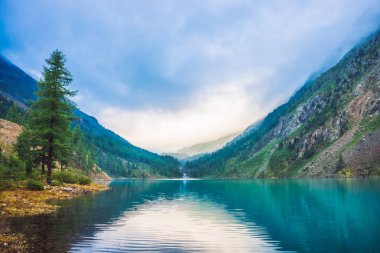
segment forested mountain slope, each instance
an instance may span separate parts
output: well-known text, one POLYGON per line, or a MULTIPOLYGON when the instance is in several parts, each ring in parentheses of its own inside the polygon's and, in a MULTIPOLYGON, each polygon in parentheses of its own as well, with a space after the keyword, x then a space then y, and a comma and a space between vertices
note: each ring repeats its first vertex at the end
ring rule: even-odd
POLYGON ((344 176, 363 176, 380 174, 380 41, 380 32, 377 32, 349 52, 340 62, 317 78, 309 81, 286 103, 280 106, 272 112, 252 130, 239 137, 224 148, 212 154, 204 156, 196 160, 187 162, 185 168, 190 175, 194 177, 212 176, 217 177, 321 177, 344 176))
MULTIPOLYGON (((96 164, 112 176, 141 177, 162 176, 171 177, 175 177, 179 176, 179 164, 177 160, 169 156, 162 156, 137 147, 133 145, 116 134, 100 125, 94 117, 90 116, 79 110, 75 110, 74 112, 78 119, 74 124, 79 126, 83 133, 85 144, 89 150, 92 150, 96 164)), ((35 99, 36 81, 26 73, 0 55, 0 99, 1 103, 0 110, 0 117, 4 118, 14 103, 21 109, 26 109, 28 105, 28 101, 35 99)))

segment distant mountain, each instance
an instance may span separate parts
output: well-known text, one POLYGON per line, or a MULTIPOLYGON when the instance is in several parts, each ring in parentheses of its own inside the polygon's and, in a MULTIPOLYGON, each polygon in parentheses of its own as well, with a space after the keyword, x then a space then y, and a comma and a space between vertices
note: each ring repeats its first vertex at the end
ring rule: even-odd
POLYGON ((21 107, 25 109, 29 100, 34 100, 35 96, 34 94, 36 87, 36 80, 35 80, 19 68, 13 64, 4 57, 0 55, 0 95, 9 99, 17 103, 21 107))
POLYGON ((339 63, 318 77, 310 80, 290 98, 288 102, 280 106, 268 115, 258 124, 243 133, 221 149, 217 151, 186 163, 184 169, 191 177, 235 177, 244 178, 311 177, 337 177, 379 175, 380 169, 380 31, 371 36, 347 53, 339 63))
POLYGON ((219 149, 221 148, 227 143, 235 138, 240 133, 234 133, 219 138, 215 140, 210 141, 196 144, 191 146, 182 148, 178 152, 174 153, 170 153, 170 154, 178 159, 192 159, 197 156, 205 154, 214 152, 219 149))
MULTIPOLYGON (((86 144, 94 150, 96 155, 95 159, 98 166, 105 170, 109 174, 113 176, 140 177, 152 177, 156 176, 179 177, 179 163, 175 158, 168 156, 162 156, 135 146, 113 132, 105 128, 93 117, 79 110, 75 110, 74 114, 80 118, 74 124, 79 126, 84 133, 86 144)), ((36 99, 34 93, 37 87, 37 81, 31 77, 4 57, 0 55, 0 99, 2 103, 0 110, 0 117, 4 117, 6 109, 5 107, 9 107, 10 102, 15 103, 19 107, 25 109, 28 107, 28 101, 36 99)))
POLYGON ((262 123, 262 119, 260 119, 248 126, 243 132, 238 135, 234 136, 234 138, 232 140, 228 141, 229 146, 230 145, 243 138, 249 135, 259 127, 260 127, 261 123, 262 123))

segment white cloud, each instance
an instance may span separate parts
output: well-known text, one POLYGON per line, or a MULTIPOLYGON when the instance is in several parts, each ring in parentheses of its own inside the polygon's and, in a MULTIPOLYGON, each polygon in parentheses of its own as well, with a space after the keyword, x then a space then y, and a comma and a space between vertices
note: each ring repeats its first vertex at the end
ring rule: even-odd
POLYGON ((208 89, 199 92, 188 105, 183 108, 173 108, 173 110, 165 110, 157 108, 152 108, 140 110, 130 110, 123 108, 109 106, 99 111, 99 117, 104 125, 116 131, 136 145, 156 151, 175 152, 179 147, 189 145, 206 140, 212 140, 229 133, 243 130, 250 123, 263 116, 264 112, 257 105, 253 104, 250 97, 241 83, 231 84, 223 87, 208 89))
POLYGON ((215 0, 176 1, 172 0, 150 1, 98 1, 94 0, 80 1, 62 1, 35 0, 32 7, 15 1, 8 0, 2 7, 7 7, 4 28, 11 43, 7 48, 1 50, 8 58, 25 69, 41 69, 44 60, 54 48, 60 48, 67 56, 67 63, 74 77, 73 87, 81 92, 75 100, 84 111, 95 116, 106 126, 123 136, 134 144, 158 151, 172 151, 198 142, 212 139, 242 129, 284 101, 305 81, 310 74, 335 62, 356 43, 379 25, 380 6, 377 0, 304 0, 286 1, 215 0))
POLYGON ((26 68, 25 71, 35 79, 38 81, 39 80, 42 78, 42 74, 41 71, 40 71, 33 69, 26 68))

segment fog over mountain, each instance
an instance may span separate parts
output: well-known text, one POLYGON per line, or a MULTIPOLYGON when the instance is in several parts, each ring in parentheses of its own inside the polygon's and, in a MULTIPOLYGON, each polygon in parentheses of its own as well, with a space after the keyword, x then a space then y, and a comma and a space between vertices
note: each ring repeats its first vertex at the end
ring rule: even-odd
POLYGON ((282 103, 315 72, 332 66, 354 45, 377 28, 379 24, 380 5, 377 0, 355 0, 271 2, 265 1, 147 1, 54 1, 41 0, 33 1, 33 8, 20 1, 5 0, 0 2, 0 53, 38 79, 45 57, 54 49, 59 48, 67 55, 69 68, 74 76, 73 88, 81 91, 75 100, 83 110, 97 117, 101 123, 136 145, 158 152, 173 152, 181 148, 243 130, 282 103))

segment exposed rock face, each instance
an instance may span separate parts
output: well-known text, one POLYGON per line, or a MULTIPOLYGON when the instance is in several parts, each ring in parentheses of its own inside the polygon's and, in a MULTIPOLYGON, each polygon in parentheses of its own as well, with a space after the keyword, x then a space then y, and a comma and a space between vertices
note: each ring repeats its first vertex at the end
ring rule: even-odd
POLYGON ((313 81, 307 83, 285 104, 276 109, 263 120, 259 127, 230 147, 224 149, 208 157, 192 162, 189 167, 204 170, 216 164, 223 169, 213 173, 219 175, 239 171, 240 175, 259 177, 321 177, 380 175, 380 55, 380 31, 365 42, 350 52, 335 66, 313 81), (337 166, 339 158, 344 164, 343 169, 337 166))
MULTIPOLYGON (((5 152, 9 153, 13 151, 13 146, 16 144, 18 136, 19 136, 22 130, 22 126, 4 119, 0 119, 0 142, 1 152, 5 152)), ((95 164, 93 172, 89 174, 89 176, 92 180, 99 181, 108 181, 112 180, 112 178, 95 164)))
POLYGON ((105 171, 98 167, 98 165, 94 164, 94 167, 92 172, 88 175, 89 177, 90 178, 95 181, 111 181, 112 179, 105 171))
POLYGON ((12 150, 13 145, 17 142, 17 139, 20 134, 22 130, 21 126, 15 123, 2 119, 0 119, 0 145, 3 149, 2 152, 11 152, 12 150))
POLYGON ((371 115, 379 113, 380 109, 380 99, 373 99, 368 105, 368 107, 366 111, 367 111, 368 115, 371 115))
POLYGON ((342 154, 346 162, 346 166, 350 168, 352 176, 357 175, 369 175, 378 173, 376 166, 380 165, 380 136, 377 129, 374 133, 369 133, 367 138, 363 137, 362 142, 352 147, 347 147, 357 133, 360 124, 364 122, 372 119, 378 115, 380 110, 380 72, 379 47, 372 54, 377 57, 354 58, 356 59, 348 64, 342 78, 338 78, 341 88, 331 90, 311 98, 296 108, 294 114, 290 116, 286 116, 281 119, 280 123, 274 130, 274 135, 285 138, 302 126, 308 119, 314 115, 321 118, 324 114, 332 112, 323 110, 333 103, 338 103, 336 114, 322 124, 318 124, 310 131, 296 135, 286 142, 291 145, 298 143, 300 147, 296 149, 297 155, 297 159, 307 158, 316 154, 314 161, 308 163, 300 171, 300 176, 316 176, 320 177, 333 176, 337 176, 339 172, 335 170, 338 156, 342 154), (322 149, 327 145, 332 145, 325 151, 322 149), (361 77, 359 81, 355 82, 358 76, 361 77), (373 169, 364 169, 365 167, 373 169), (365 68, 366 65, 369 69, 365 68))
MULTIPOLYGON (((369 175, 378 173, 376 166, 380 159, 378 147, 380 144, 380 135, 373 133, 369 133, 370 139, 368 137, 366 148, 360 146, 360 144, 349 146, 353 141, 354 136, 358 135, 359 125, 374 118, 380 112, 376 106, 376 102, 379 98, 380 93, 376 93, 371 90, 368 76, 365 76, 361 82, 356 87, 353 92, 354 97, 348 105, 342 108, 339 115, 334 117, 330 126, 327 124, 319 128, 312 134, 311 138, 304 138, 304 147, 299 155, 301 158, 318 140, 317 136, 320 136, 319 141, 324 144, 332 144, 327 150, 321 152, 316 156, 315 160, 305 165, 300 176, 315 176, 319 177, 336 176, 340 174, 336 169, 336 165, 338 160, 338 156, 342 155, 346 163, 346 167, 350 169, 350 176, 358 176, 369 175), (351 126, 348 130, 348 122, 351 126), (365 169, 366 167, 372 169, 365 169)), ((379 83, 379 76, 376 70, 373 70, 369 76, 377 78, 371 80, 379 83)))
POLYGON ((377 174, 376 165, 379 165, 380 147, 380 129, 373 132, 366 134, 354 148, 350 150, 345 153, 346 163, 351 170, 354 175, 361 176, 366 176, 370 175, 377 174))
POLYGON ((274 136, 286 136, 298 129, 313 113, 317 113, 322 111, 326 104, 324 100, 323 101, 319 95, 315 97, 311 98, 304 104, 296 108, 294 113, 285 116, 280 119, 280 123, 278 125, 274 130, 274 136))

